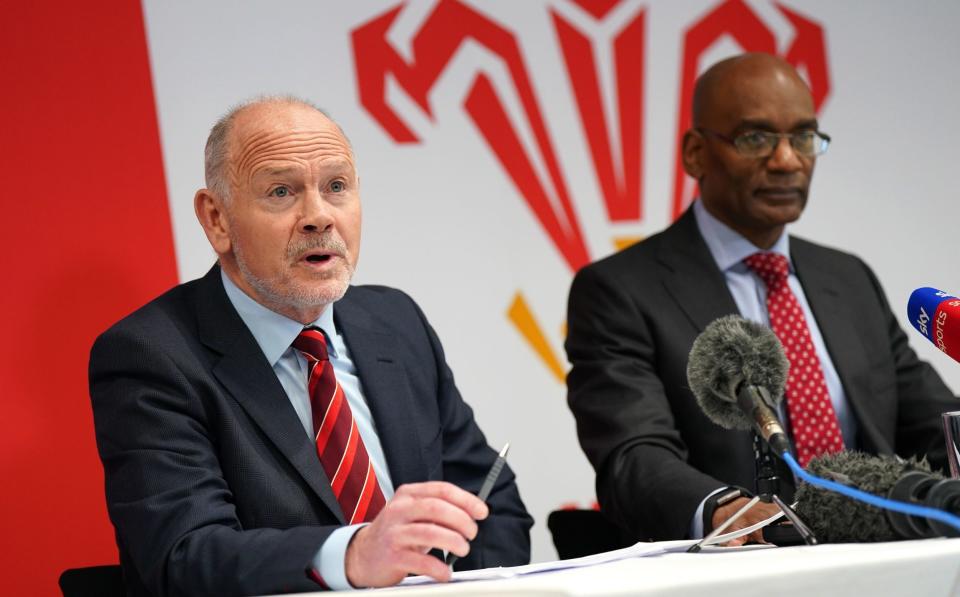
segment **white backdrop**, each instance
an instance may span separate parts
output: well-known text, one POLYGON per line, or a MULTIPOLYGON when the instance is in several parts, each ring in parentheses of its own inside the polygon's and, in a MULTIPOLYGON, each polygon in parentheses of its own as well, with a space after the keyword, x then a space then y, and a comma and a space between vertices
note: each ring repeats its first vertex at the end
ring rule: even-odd
MULTIPOLYGON (((545 523, 547 513, 565 501, 588 505, 594 499, 592 470, 579 450, 563 384, 506 314, 519 292, 542 331, 546 347, 567 368, 562 348, 567 289, 573 273, 462 106, 478 71, 488 74, 540 173, 544 171, 503 60, 474 40, 461 45, 427 94, 432 116, 425 115, 395 78, 387 77, 387 101, 420 138, 420 143, 398 144, 360 103, 351 31, 399 5, 398 0, 328 1, 307 0, 229 1, 143 0, 180 276, 184 281, 204 274, 214 259, 192 212, 192 195, 203 184, 202 151, 208 128, 231 104, 261 93, 292 93, 318 102, 341 124, 356 148, 365 210, 363 250, 356 280, 402 287, 420 303, 439 334, 461 390, 494 448, 511 441, 510 463, 517 473, 522 494, 536 521, 533 558, 538 561, 556 557, 545 523)), ((819 160, 807 212, 791 232, 862 255, 876 270, 905 328, 906 299, 914 287, 929 285, 960 293, 954 219, 960 213, 954 190, 960 80, 958 75, 960 4, 953 2, 787 0, 787 6, 823 27, 831 88, 820 113, 821 128, 835 138, 828 154, 819 160)), ((652 234, 670 223, 684 31, 724 2, 706 0, 594 2, 593 9, 617 5, 600 19, 566 0, 480 0, 464 3, 516 38, 592 259, 611 253, 614 237, 652 234), (636 65, 644 87, 642 218, 613 224, 608 220, 560 50, 551 10, 594 41, 609 128, 616 130, 610 39, 644 10, 644 60, 636 65)), ((440 2, 408 1, 387 34, 387 43, 408 62, 429 60, 429 51, 415 56, 410 42, 440 2)), ((796 30, 774 3, 760 0, 744 3, 775 37, 779 52, 788 50, 796 30)), ((910 330, 912 345, 935 365, 953 388, 960 388, 960 368, 910 330)), ((740 50, 732 36, 721 36, 699 56, 699 68, 740 50)))

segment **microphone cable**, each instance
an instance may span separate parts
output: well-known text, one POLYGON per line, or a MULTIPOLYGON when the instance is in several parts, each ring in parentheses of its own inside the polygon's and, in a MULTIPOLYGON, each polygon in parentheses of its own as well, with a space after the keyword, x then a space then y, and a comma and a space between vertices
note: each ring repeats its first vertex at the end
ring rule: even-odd
POLYGON ((800 466, 791 453, 787 452, 781 456, 796 476, 809 484, 829 490, 876 507, 897 512, 908 515, 937 520, 960 531, 960 517, 942 510, 894 500, 877 496, 849 486, 811 474, 800 466))

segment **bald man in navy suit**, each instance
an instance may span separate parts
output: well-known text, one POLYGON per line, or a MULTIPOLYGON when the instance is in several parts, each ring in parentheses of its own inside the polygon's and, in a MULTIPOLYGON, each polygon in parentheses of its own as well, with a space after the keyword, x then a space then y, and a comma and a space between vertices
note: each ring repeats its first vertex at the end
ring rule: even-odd
POLYGON ((459 556, 458 569, 519 565, 528 562, 531 520, 519 496, 513 473, 505 466, 485 504, 475 496, 496 457, 457 390, 438 338, 415 303, 407 295, 387 287, 349 285, 358 257, 360 237, 359 181, 351 147, 339 127, 315 107, 294 98, 269 98, 235 108, 212 129, 206 150, 207 187, 196 192, 195 211, 219 262, 205 277, 176 287, 113 326, 94 343, 90 363, 90 383, 99 452, 104 465, 108 508, 116 533, 127 590, 130 595, 242 595, 391 585, 412 573, 447 580, 451 571, 436 554, 446 552, 459 556), (346 510, 330 484, 342 471, 326 472, 314 440, 323 419, 311 411, 313 358, 293 345, 306 327, 322 342, 355 424, 340 464, 365 451, 364 506, 346 510), (371 503, 367 487, 376 487, 386 504, 365 524, 349 524, 352 516, 371 503))

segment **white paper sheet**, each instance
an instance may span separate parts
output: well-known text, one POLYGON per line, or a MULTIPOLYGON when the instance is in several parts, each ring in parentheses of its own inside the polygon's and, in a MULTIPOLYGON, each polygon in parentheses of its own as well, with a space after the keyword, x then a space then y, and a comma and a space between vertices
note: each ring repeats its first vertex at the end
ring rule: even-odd
MULTIPOLYGON (((641 542, 627 548, 571 559, 529 564, 524 566, 491 568, 454 572, 450 582, 509 578, 524 575, 557 570, 586 567, 624 559, 649 556, 685 550, 698 541, 694 540, 681 540, 679 541, 659 542, 655 543, 641 542)), ((414 576, 403 579, 401 586, 429 584, 436 582, 428 576, 414 576)))

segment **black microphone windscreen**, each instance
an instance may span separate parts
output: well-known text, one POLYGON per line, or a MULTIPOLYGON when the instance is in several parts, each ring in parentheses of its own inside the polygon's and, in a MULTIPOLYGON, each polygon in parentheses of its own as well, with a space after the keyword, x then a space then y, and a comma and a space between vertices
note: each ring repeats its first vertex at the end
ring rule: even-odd
POLYGON ((689 385, 704 413, 717 424, 728 429, 750 429, 753 423, 743 412, 737 403, 737 393, 740 386, 745 383, 766 388, 775 406, 781 400, 789 366, 788 362, 778 338, 768 327, 745 319, 737 315, 727 315, 710 323, 694 342, 688 359, 687 376, 689 385))
MULTIPOLYGON (((814 533, 820 542, 831 543, 854 542, 879 542, 903 539, 893 528, 884 510, 828 490, 804 483, 799 486, 795 495, 797 502, 796 511, 814 533)), ((902 460, 891 457, 879 457, 857 452, 846 451, 817 457, 808 462, 807 471, 817 476, 863 490, 874 495, 885 497, 903 475, 913 471, 931 473, 926 461, 902 460)))

